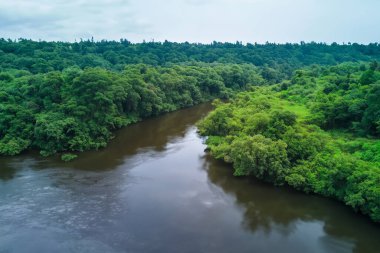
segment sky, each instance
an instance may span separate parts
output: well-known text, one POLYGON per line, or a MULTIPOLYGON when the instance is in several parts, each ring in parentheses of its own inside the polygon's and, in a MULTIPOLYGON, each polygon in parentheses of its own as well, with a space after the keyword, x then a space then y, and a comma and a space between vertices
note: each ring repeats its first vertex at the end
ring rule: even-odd
POLYGON ((213 41, 230 42, 240 41, 244 43, 251 42, 264 43, 268 41, 277 43, 309 41, 348 43, 346 42, 368 43, 380 41, 380 0, 0 0, 0 37, 13 39, 22 38, 53 41, 72 41, 93 38, 97 40, 117 40, 124 38, 134 42, 167 40, 181 42, 187 41, 192 42, 209 43, 213 41))

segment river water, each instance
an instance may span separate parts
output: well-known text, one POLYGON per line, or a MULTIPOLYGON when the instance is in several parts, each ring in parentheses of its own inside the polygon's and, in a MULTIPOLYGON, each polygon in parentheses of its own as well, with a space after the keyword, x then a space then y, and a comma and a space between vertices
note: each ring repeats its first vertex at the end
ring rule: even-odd
POLYGON ((349 208, 335 201, 301 193, 285 188, 278 188, 247 178, 234 178, 230 165, 216 161, 204 152, 205 146, 202 139, 197 134, 194 124, 210 110, 210 105, 206 104, 171 113, 136 124, 120 130, 107 148, 96 152, 86 152, 73 162, 65 163, 56 158, 42 158, 33 153, 11 158, 0 158, 0 253, 87 252, 92 253, 145 252, 181 252, 185 253, 210 252, 279 252, 283 253, 342 252, 380 252, 380 227, 362 215, 356 214, 349 208))

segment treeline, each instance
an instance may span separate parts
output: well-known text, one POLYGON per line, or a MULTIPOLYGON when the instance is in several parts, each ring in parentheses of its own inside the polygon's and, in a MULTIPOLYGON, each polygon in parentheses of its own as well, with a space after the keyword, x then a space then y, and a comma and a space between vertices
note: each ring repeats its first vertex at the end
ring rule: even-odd
POLYGON ((134 44, 124 39, 117 41, 102 41, 96 42, 89 40, 72 43, 66 42, 49 42, 43 41, 39 42, 30 40, 22 39, 16 41, 0 39, 0 69, 5 70, 13 69, 24 70, 34 73, 46 73, 52 71, 61 71, 69 67, 77 66, 83 69, 87 67, 99 67, 111 70, 123 71, 125 64, 137 64, 142 63, 155 66, 163 66, 169 63, 181 64, 190 62, 252 64, 261 68, 265 78, 275 83, 290 77, 295 69, 314 64, 325 65, 335 65, 339 63, 350 61, 356 62, 380 59, 380 44, 376 43, 365 45, 355 43, 351 44, 341 45, 334 43, 330 45, 323 43, 293 43, 279 44, 271 43, 261 44, 223 43, 215 42, 211 44, 207 44, 160 42, 147 42, 134 44))
MULTIPOLYGON (((100 68, 90 68, 82 69, 74 67, 63 70, 34 75, 24 71, 14 70, 6 72, 0 72, 0 155, 14 155, 31 148, 41 150, 41 155, 50 155, 58 152, 79 151, 104 147, 112 136, 112 130, 125 126, 140 119, 194 105, 215 98, 228 98, 232 92, 244 90, 252 84, 265 83, 257 68, 251 65, 204 65, 185 66, 173 65, 169 67, 154 67, 142 64, 126 66, 122 72, 111 71, 100 68)), ((66 160, 73 158, 70 154, 61 157, 66 160)))
POLYGON ((215 110, 199 123, 199 130, 202 135, 208 136, 207 144, 213 156, 233 164, 235 176, 254 176, 262 180, 279 185, 288 185, 300 190, 338 199, 357 210, 368 215, 375 221, 380 222, 380 140, 372 138, 359 138, 357 134, 378 135, 379 126, 380 104, 378 71, 375 62, 369 68, 365 69, 359 65, 344 65, 328 68, 314 68, 296 72, 292 80, 275 86, 258 88, 250 92, 243 92, 227 103, 217 102, 215 110), (372 70, 374 78, 369 85, 366 80, 368 75, 372 76, 372 70), (345 107, 346 103, 351 109, 345 107), (328 108, 333 108, 332 113, 328 108))

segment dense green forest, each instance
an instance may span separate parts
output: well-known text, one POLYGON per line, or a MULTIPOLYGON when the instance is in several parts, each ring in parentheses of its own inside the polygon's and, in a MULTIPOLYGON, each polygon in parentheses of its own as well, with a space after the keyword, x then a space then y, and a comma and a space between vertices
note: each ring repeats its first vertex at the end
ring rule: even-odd
POLYGON ((277 185, 288 185, 300 190, 338 199, 368 215, 375 221, 380 221, 380 67, 377 62, 380 58, 380 44, 361 45, 356 43, 343 45, 318 43, 272 44, 213 43, 208 45, 187 43, 151 42, 134 44, 126 40, 119 41, 39 42, 22 39, 16 41, 0 39, 0 155, 15 155, 30 149, 38 149, 43 156, 59 153, 67 161, 76 157, 72 152, 103 148, 112 137, 112 131, 142 119, 215 99, 216 109, 199 124, 200 134, 208 136, 207 143, 214 157, 233 163, 235 176, 251 175, 277 185))
POLYGON ((369 216, 375 221, 380 222, 380 139, 380 69, 376 61, 368 65, 349 63, 331 67, 316 66, 296 71, 292 79, 273 86, 255 88, 251 91, 242 93, 227 103, 216 102, 216 109, 199 123, 200 134, 208 136, 207 144, 213 156, 233 164, 235 176, 251 175, 277 185, 288 185, 302 191, 315 193, 338 199, 369 216))
POLYGON ((61 71, 70 67, 77 66, 81 68, 92 67, 98 67, 110 70, 123 71, 125 65, 142 63, 155 66, 161 66, 169 64, 187 64, 196 62, 213 63, 219 63, 252 64, 261 68, 263 77, 273 83, 278 82, 285 78, 289 78, 296 69, 314 64, 323 65, 335 65, 339 63, 350 61, 354 62, 380 59, 380 44, 374 43, 363 45, 357 43, 342 45, 335 43, 330 45, 323 43, 298 43, 277 44, 273 43, 259 44, 225 43, 215 42, 211 44, 180 43, 170 42, 147 42, 134 44, 124 39, 117 41, 95 41, 89 40, 72 43, 66 42, 39 42, 23 39, 14 41, 10 40, 0 39, 0 70, 16 69, 29 71, 34 74, 39 73, 46 73, 52 71, 61 71))
MULTIPOLYGON (((215 98, 227 98, 234 92, 244 90, 251 86, 273 84, 289 79, 295 69, 313 64, 332 65, 344 61, 366 61, 380 58, 380 45, 376 43, 367 45, 352 44, 346 45, 315 43, 287 44, 263 44, 219 43, 215 42, 209 45, 184 43, 154 42, 133 44, 126 40, 93 42, 89 40, 72 43, 64 42, 39 42, 22 39, 16 41, 0 39, 0 155, 14 155, 31 148, 39 149, 42 155, 50 155, 57 152, 80 151, 104 147, 112 136, 112 130, 147 117, 189 106, 215 98)), ((75 156, 64 154, 63 159, 68 160, 75 156)))
MULTIPOLYGON (((154 67, 142 64, 126 66, 124 70, 120 72, 111 71, 100 68, 87 68, 83 70, 76 68, 68 68, 63 71, 54 71, 43 74, 31 74, 18 71, 1 72, 0 77, 0 154, 7 155, 15 155, 29 148, 40 149, 42 155, 50 155, 57 152, 72 151, 81 151, 105 147, 112 135, 111 131, 144 118, 190 106, 215 98, 228 98, 233 91, 244 90, 252 84, 259 84, 264 82, 256 67, 249 65, 218 65, 188 66, 154 67)), ((66 155, 62 159, 67 159, 71 157, 66 155)))

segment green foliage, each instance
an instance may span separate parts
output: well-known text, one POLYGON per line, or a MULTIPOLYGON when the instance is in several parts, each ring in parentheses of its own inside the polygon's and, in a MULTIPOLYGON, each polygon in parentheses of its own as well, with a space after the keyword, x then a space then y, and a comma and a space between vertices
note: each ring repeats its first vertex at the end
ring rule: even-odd
POLYGON ((316 124, 325 129, 346 129, 354 132, 360 135, 365 135, 380 136, 380 73, 376 61, 371 63, 367 71, 360 64, 348 63, 328 68, 315 66, 306 70, 297 71, 292 79, 292 83, 281 89, 281 97, 285 98, 294 102, 304 104, 311 110, 311 114, 307 117, 310 123, 316 124))
MULTIPOLYGON (((365 45, 355 43, 342 45, 335 44, 329 45, 322 43, 294 43, 278 44, 272 43, 258 44, 226 43, 214 42, 210 44, 163 42, 147 42, 134 44, 124 39, 117 41, 108 41, 104 40, 97 42, 90 40, 75 42, 59 42, 35 41, 24 39, 20 39, 16 41, 0 39, 0 69, 6 70, 13 69, 29 71, 34 74, 39 73, 46 73, 52 71, 59 71, 76 66, 82 69, 97 67, 119 71, 123 70, 125 65, 142 63, 155 66, 164 66, 187 62, 219 63, 250 64, 261 67, 260 76, 273 84, 290 77, 293 71, 302 67, 315 64, 324 65, 334 65, 342 62, 353 61, 368 61, 380 59, 380 46, 377 42, 365 45)), ((227 70, 228 77, 224 80, 228 88, 242 84, 244 78, 229 75, 227 70)))
POLYGON ((375 221, 380 222, 380 165, 379 161, 380 147, 380 141, 361 138, 350 137, 346 134, 338 134, 324 132, 317 126, 310 123, 311 112, 306 109, 304 104, 295 105, 281 98, 283 93, 277 93, 267 88, 259 88, 252 92, 241 93, 228 103, 218 103, 215 110, 198 124, 199 132, 209 137, 206 142, 211 153, 214 157, 233 163, 234 175, 241 176, 254 176, 262 180, 279 185, 286 184, 302 191, 315 193, 340 200, 357 210, 368 215, 375 221))
POLYGON ((289 162, 287 158, 286 147, 287 147, 286 143, 280 140, 274 141, 261 135, 255 135, 253 136, 243 136, 234 140, 231 144, 229 153, 235 169, 234 175, 241 176, 248 175, 252 175, 260 179, 278 184, 283 184, 289 162))
POLYGON ((291 172, 286 178, 287 183, 297 189, 309 192, 314 192, 326 196, 336 198, 343 201, 348 205, 357 210, 361 210, 365 214, 369 215, 373 220, 379 222, 380 220, 380 172, 379 167, 357 159, 351 155, 343 154, 338 154, 332 155, 329 153, 322 153, 317 155, 312 159, 303 162, 293 168, 291 172))
POLYGON ((77 159, 77 155, 69 153, 65 153, 67 154, 63 154, 61 157, 61 160, 67 162, 74 160, 76 157, 77 159))
POLYGON ((25 140, 18 137, 11 137, 8 135, 6 135, 0 142, 0 153, 6 155, 14 155, 18 154, 25 149, 29 147, 30 143, 30 141, 29 140, 25 140))
POLYGON ((254 82, 259 80, 258 76, 259 70, 251 65, 191 65, 183 66, 175 65, 168 67, 156 67, 140 64, 126 66, 122 72, 111 71, 101 68, 87 68, 83 70, 76 68, 70 68, 60 72, 58 71, 12 78, 4 78, 0 83, 0 155, 15 155, 27 149, 32 148, 40 150, 41 155, 48 156, 58 152, 75 151, 104 148, 112 137, 112 131, 147 117, 155 116, 167 112, 190 106, 219 97, 226 98, 236 91, 248 89, 254 82), (234 81, 239 81, 238 85, 231 85, 234 81))
POLYGON ((368 161, 377 163, 379 166, 380 168, 380 142, 375 142, 373 143, 365 143, 361 146, 360 150, 356 151, 355 155, 359 158, 365 161, 368 161))

